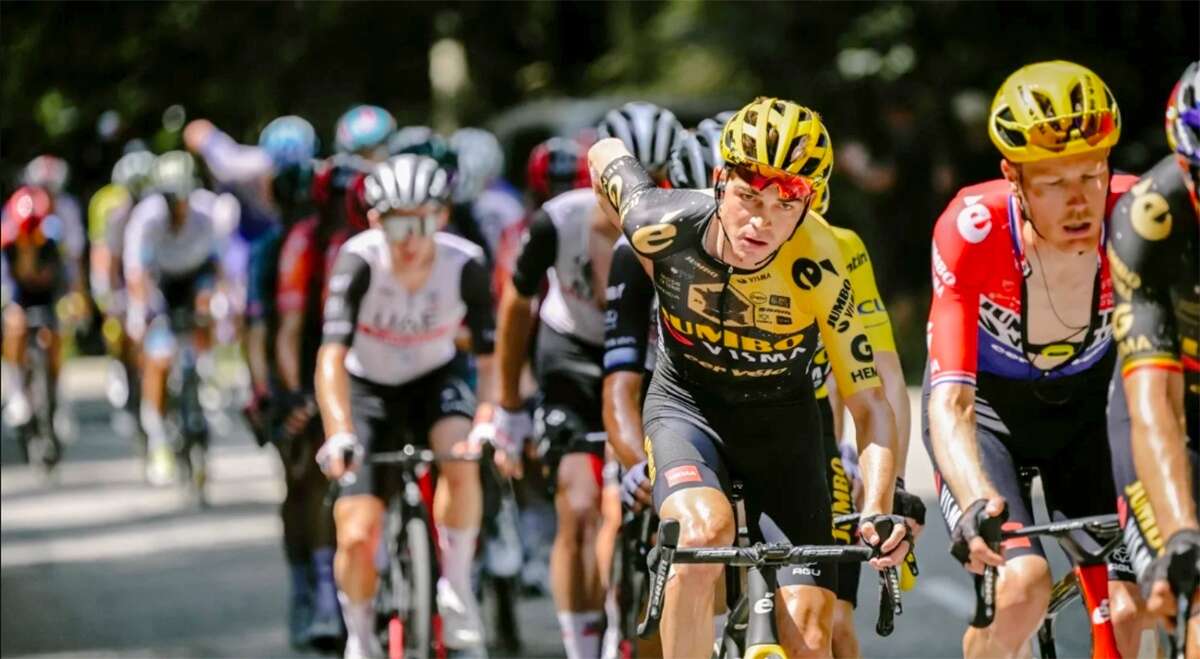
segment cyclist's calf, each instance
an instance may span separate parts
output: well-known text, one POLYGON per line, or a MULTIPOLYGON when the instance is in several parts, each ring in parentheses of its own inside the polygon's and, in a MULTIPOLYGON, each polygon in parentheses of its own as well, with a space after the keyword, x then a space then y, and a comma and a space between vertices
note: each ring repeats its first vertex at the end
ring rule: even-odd
POLYGON ((334 514, 337 538, 337 550, 335 558, 335 578, 340 588, 352 602, 366 601, 374 594, 376 578, 374 556, 379 542, 381 521, 384 510, 382 501, 370 494, 340 498, 334 505, 334 514))

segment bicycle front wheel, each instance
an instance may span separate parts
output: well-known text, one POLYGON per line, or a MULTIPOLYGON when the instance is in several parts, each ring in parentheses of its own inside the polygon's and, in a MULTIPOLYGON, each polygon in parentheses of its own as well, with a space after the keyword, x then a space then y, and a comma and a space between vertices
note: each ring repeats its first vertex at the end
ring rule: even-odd
POLYGON ((433 656, 434 638, 433 623, 435 602, 434 591, 434 565, 429 527, 423 518, 413 517, 405 522, 397 555, 392 557, 391 579, 395 613, 388 621, 388 654, 390 659, 402 659, 406 657, 425 659, 433 656))

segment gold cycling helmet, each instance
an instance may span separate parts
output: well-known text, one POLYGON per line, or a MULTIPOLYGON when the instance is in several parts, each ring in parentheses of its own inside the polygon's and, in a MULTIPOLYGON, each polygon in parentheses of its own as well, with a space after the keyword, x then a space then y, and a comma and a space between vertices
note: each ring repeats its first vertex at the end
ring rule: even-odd
POLYGON ((792 101, 777 98, 759 97, 739 110, 726 122, 721 135, 721 153, 727 164, 734 167, 747 166, 765 175, 799 176, 807 180, 813 191, 819 193, 826 185, 832 170, 833 158, 832 142, 819 114, 792 101))
POLYGON ((1121 130, 1121 116, 1116 101, 1108 87, 1094 72, 1078 64, 1059 60, 1031 64, 1021 68, 1008 77, 998 91, 992 103, 988 123, 990 138, 1006 160, 1016 163, 1029 162, 1110 148, 1118 142, 1121 130))

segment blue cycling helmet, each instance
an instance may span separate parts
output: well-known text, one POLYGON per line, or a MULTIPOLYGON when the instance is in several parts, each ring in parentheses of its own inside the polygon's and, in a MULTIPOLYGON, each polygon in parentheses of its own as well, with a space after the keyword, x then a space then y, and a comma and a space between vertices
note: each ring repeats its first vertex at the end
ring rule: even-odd
POLYGON ((390 113, 381 107, 370 105, 359 105, 350 109, 337 121, 335 144, 336 151, 343 153, 358 153, 375 149, 384 144, 388 137, 396 128, 396 121, 390 113))
POLYGON ((288 115, 276 118, 266 125, 260 133, 259 146, 270 155, 277 168, 282 170, 292 165, 311 166, 310 161, 316 155, 318 141, 314 128, 307 120, 295 115, 288 115))

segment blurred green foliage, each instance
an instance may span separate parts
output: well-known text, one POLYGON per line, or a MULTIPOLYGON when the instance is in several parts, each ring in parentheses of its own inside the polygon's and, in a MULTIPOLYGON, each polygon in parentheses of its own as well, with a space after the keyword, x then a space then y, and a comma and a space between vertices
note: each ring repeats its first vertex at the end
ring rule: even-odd
MULTIPOLYGON (((0 26, 0 193, 9 191, 22 164, 40 152, 58 153, 72 163, 74 191, 84 195, 102 184, 126 140, 140 138, 159 151, 179 146, 179 132, 164 125, 164 111, 173 104, 184 108, 187 118, 207 117, 242 141, 254 141, 264 123, 283 113, 298 113, 313 121, 326 145, 331 144, 334 119, 355 102, 385 105, 403 123, 478 124, 525 102, 563 97, 649 98, 671 105, 688 122, 762 94, 792 97, 824 113, 836 146, 857 142, 896 175, 887 189, 876 190, 841 173, 833 180, 834 220, 857 227, 873 250, 885 295, 899 295, 899 314, 911 297, 914 319, 924 313, 929 228, 955 186, 996 175, 996 158, 981 122, 994 90, 1015 68, 1033 61, 1064 57, 1092 67, 1112 88, 1122 108, 1126 130, 1112 162, 1129 171, 1142 171, 1163 153, 1162 108, 1173 81, 1197 52, 1198 3, 1193 0, 1158 2, 699 2, 694 0, 586 2, 173 2, 4 2, 0 26), (434 115, 429 56, 431 44, 446 37, 461 41, 467 59, 467 87, 434 115), (100 137, 97 120, 109 109, 120 114, 120 129, 100 137)), ((919 331, 900 339, 920 349, 919 331)))

